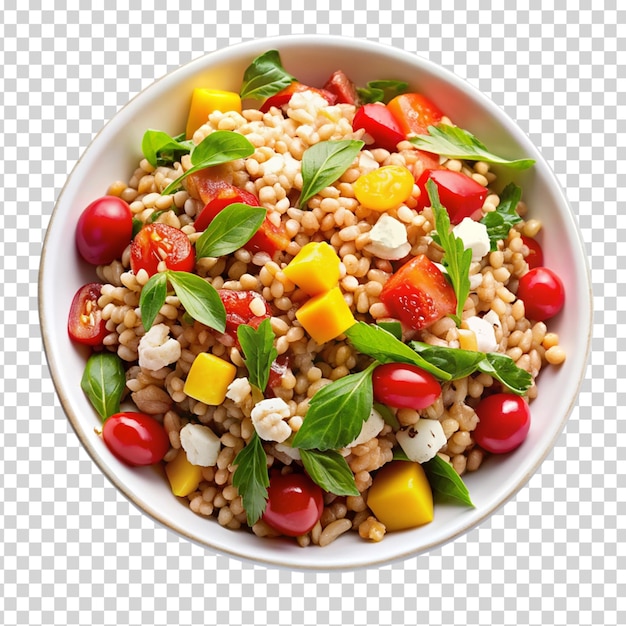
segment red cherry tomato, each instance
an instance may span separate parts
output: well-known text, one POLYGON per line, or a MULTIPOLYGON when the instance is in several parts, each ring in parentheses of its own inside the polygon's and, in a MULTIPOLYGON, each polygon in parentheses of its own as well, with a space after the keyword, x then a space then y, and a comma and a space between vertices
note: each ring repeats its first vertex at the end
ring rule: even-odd
POLYGON ((71 304, 68 319, 68 334, 73 341, 92 346, 101 345, 107 333, 104 320, 102 318, 102 312, 97 303, 101 293, 101 283, 90 283, 81 287, 76 293, 71 304))
POLYGON ((215 190, 215 195, 204 207, 194 222, 194 229, 199 232, 205 230, 212 220, 216 217, 219 212, 227 206, 234 203, 241 203, 256 207, 260 206, 257 197, 253 194, 243 189, 238 188, 233 185, 225 185, 215 190))
POLYGON ((440 121, 443 115, 439 109, 429 100, 421 94, 415 93, 405 93, 394 97, 387 105, 389 109, 398 122, 405 135, 426 134, 428 126, 436 124, 440 121))
POLYGON ((387 363, 376 367, 373 373, 373 392, 375 401, 396 408, 408 408, 418 410, 423 409, 433 404, 441 394, 441 388, 439 382, 429 373, 411 364, 395 363, 387 363))
POLYGON ((543 251, 538 241, 534 238, 523 235, 521 236, 523 243, 529 248, 529 253, 526 260, 530 270, 540 266, 543 266, 543 251))
POLYGON ((465 217, 469 217, 482 207, 487 196, 487 189, 463 173, 444 169, 427 169, 422 173, 417 182, 421 192, 418 201, 418 209, 422 209, 426 206, 430 206, 430 202, 426 187, 427 180, 432 179, 437 185, 440 202, 447 210, 452 224, 459 224, 465 217))
POLYGON ((518 447, 525 439, 529 430, 531 418, 527 402, 519 396, 508 393, 499 393, 487 397, 478 404, 475 410, 480 419, 473 433, 474 440, 484 449, 495 454, 507 453, 518 447))
POLYGON ((312 91, 317 93, 321 96, 326 99, 330 106, 336 103, 336 98, 334 94, 327 90, 314 88, 296 81, 293 81, 291 84, 276 94, 268 98, 258 109, 265 114, 272 106, 280 108, 288 103, 295 92, 312 91))
POLYGON ((275 471, 270 477, 267 506, 262 519, 275 529, 288 536, 298 536, 309 532, 319 520, 322 514, 324 506, 322 489, 317 485, 306 475, 301 473, 283 474, 275 471))
POLYGON ((115 196, 104 196, 89 204, 80 217, 77 224, 75 235, 76 246, 81 256, 88 262, 95 265, 107 264, 120 257, 122 253, 131 240, 132 234, 132 216, 128 203, 115 196))
POLYGON ((162 424, 149 415, 137 412, 121 412, 113 415, 105 420, 102 431, 103 440, 109 449, 120 461, 132 466, 139 466, 150 465, 161 461, 170 448, 169 438, 162 424))
POLYGON ((368 103, 359 108, 356 113, 353 120, 352 126, 354 130, 364 129, 367 134, 373 139, 373 146, 378 146, 391 152, 395 152, 397 144, 401 141, 405 140, 406 136, 396 119, 384 104, 372 103, 368 103))
POLYGON ((326 91, 334 95, 336 99, 335 103, 357 104, 359 100, 358 93, 355 85, 342 70, 337 70, 328 79, 323 88, 326 91))
POLYGON ((520 278, 516 297, 524 301, 526 317, 535 321, 541 321, 551 318, 560 312, 563 307, 565 299, 565 291, 562 281, 553 271, 548 268, 540 266, 530 270, 520 278))
POLYGON ((226 324, 225 333, 237 342, 237 329, 242 323, 257 328, 263 320, 271 317, 271 310, 268 304, 260 293, 246 290, 239 291, 228 289, 218 289, 218 294, 224 305, 226 312, 226 324), (265 314, 260 316, 253 314, 250 309, 250 305, 254 299, 261 300, 265 306, 265 314))
POLYGON ((157 273, 160 261, 164 261, 168 269, 176 271, 192 271, 195 265, 195 252, 186 234, 177 228, 162 223, 153 223, 145 226, 138 232, 131 244, 131 253, 130 262, 132 271, 137 274, 139 270, 144 269, 151 276, 157 273))

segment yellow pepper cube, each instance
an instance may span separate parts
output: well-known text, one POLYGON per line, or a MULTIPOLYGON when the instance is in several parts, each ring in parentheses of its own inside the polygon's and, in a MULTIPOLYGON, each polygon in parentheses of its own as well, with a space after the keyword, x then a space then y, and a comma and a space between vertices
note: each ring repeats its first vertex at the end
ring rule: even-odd
POLYGON ((223 112, 234 111, 241 113, 242 108, 241 99, 238 93, 214 89, 196 88, 193 92, 186 128, 186 135, 187 139, 191 139, 198 128, 207 122, 209 114, 217 110, 223 112))
POLYGON ((379 521, 385 525, 388 531, 402 530, 420 526, 432 521, 434 517, 434 511, 432 491, 425 473, 420 464, 406 461, 394 461, 387 464, 375 475, 372 485, 368 491, 367 504, 379 521))
POLYGON ((354 182, 353 187, 356 198, 361 205, 374 211, 383 212, 397 207, 408 200, 412 193, 415 182, 413 175, 406 167, 395 165, 386 165, 362 175, 354 182))
POLYGON ((476 334, 472 330, 464 328, 458 328, 459 343, 459 347, 462 349, 472 351, 478 351, 478 347, 476 334))
POLYGON ((172 492, 175 496, 184 497, 188 495, 197 489, 202 479, 202 467, 193 465, 188 461, 184 450, 180 449, 174 460, 166 464, 165 471, 169 481, 172 492))
POLYGON ((310 242, 303 247, 289 264, 283 270, 285 276, 303 290, 307 295, 314 296, 327 291, 337 286, 340 276, 340 259, 332 246, 325 242, 310 242))
POLYGON ((300 307, 295 316, 310 336, 320 345, 338 336, 344 332, 356 322, 352 313, 343 296, 339 286, 311 298, 300 307))
POLYGON ((187 377, 183 390, 185 394, 208 405, 221 405, 225 399, 228 386, 235 378, 237 369, 233 364, 209 353, 199 353, 193 362, 187 377))

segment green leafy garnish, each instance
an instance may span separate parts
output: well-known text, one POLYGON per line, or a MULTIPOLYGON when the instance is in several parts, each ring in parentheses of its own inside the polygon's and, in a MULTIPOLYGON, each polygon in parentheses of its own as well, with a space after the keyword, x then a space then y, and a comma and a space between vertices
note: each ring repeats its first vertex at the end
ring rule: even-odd
POLYGON ((301 168, 303 183, 300 197, 297 206, 304 207, 309 199, 329 185, 333 183, 343 175, 365 143, 359 140, 337 140, 335 141, 322 141, 309 147, 303 154, 301 168))
POLYGON ((471 248, 465 249, 463 241, 452 232, 449 216, 446 210, 441 204, 436 183, 431 179, 425 183, 434 217, 436 233, 433 238, 442 248, 444 252, 442 263, 446 269, 457 298, 457 304, 456 315, 451 316, 459 327, 461 323, 461 318, 465 302, 470 292, 470 286, 469 271, 472 260, 472 252, 471 248))
POLYGON ((216 130, 208 135, 205 139, 192 150, 190 156, 192 167, 170 184, 162 191, 162 195, 168 195, 178 190, 183 180, 191 174, 200 170, 220 164, 253 155, 255 149, 248 139, 241 134, 234 131, 222 130, 216 130))
POLYGON ((296 79, 283 68, 278 50, 269 50, 254 59, 246 69, 243 76, 243 83, 240 92, 241 98, 250 98, 258 100, 263 100, 274 95, 290 85, 296 79))
POLYGON ((484 373, 488 374, 503 384, 512 392, 518 395, 523 395, 529 388, 532 384, 532 377, 530 373, 523 369, 518 367, 510 357, 504 354, 493 352, 485 353, 485 358, 479 362, 477 369, 484 373))
POLYGON ((300 452, 303 465, 307 473, 314 482, 327 492, 339 495, 347 496, 352 495, 356 496, 361 495, 355 484, 354 475, 343 456, 337 452, 332 450, 324 451, 302 449, 300 452))
POLYGON ((450 158, 455 158, 467 160, 480 161, 503 165, 516 169, 527 169, 536 162, 532 159, 525 159, 509 160, 493 154, 471 133, 458 127, 442 124, 436 126, 428 126, 428 135, 418 135, 409 139, 418 149, 437 154, 450 158))
POLYGON ((279 354, 274 346, 275 336, 269 319, 264 319, 256 330, 249 325, 241 324, 237 329, 237 336, 244 354, 244 362, 248 371, 249 383, 263 392, 267 386, 269 379, 271 365, 279 354))
POLYGON ((103 421, 120 410, 120 400, 126 385, 125 371, 121 359, 116 354, 108 352, 93 353, 87 361, 81 380, 81 387, 95 409, 103 421))
POLYGON ((151 328, 158 313, 165 302, 167 295, 167 272, 161 272, 153 275, 147 282, 142 289, 139 303, 142 323, 146 332, 151 328))
POLYGON ((346 446, 358 436, 365 421, 369 418, 373 404, 372 373, 375 363, 363 371, 343 377, 321 388, 312 398, 305 418, 301 427, 294 437, 293 446, 302 449, 337 450, 346 446))
POLYGON ((434 497, 441 501, 450 501, 471 507, 475 506, 471 499, 467 488, 462 479, 452 466, 439 456, 437 455, 430 460, 422 464, 433 492, 434 497))
POLYGON ((142 152, 147 161, 154 167, 170 164, 179 161, 183 155, 187 154, 193 150, 195 146, 192 140, 185 140, 185 134, 173 137, 162 131, 147 129, 144 134, 141 145, 142 152))
POLYGON ((373 407, 381 416, 386 424, 390 425, 394 431, 399 430, 401 426, 398 420, 391 409, 387 406, 376 402, 374 402, 373 407))
POLYGON ((237 488, 246 512, 248 525, 253 526, 261 517, 265 511, 268 495, 269 477, 267 465, 267 457, 260 438, 254 431, 251 439, 237 455, 233 462, 235 469, 232 479, 233 485, 237 488))
POLYGON ((400 341, 402 341, 402 324, 398 321, 378 321, 377 325, 385 330, 391 334, 400 341))
POLYGON ((367 83, 366 87, 362 88, 356 88, 361 104, 377 102, 382 102, 386 103, 396 96, 406 92, 408 88, 408 83, 403 81, 393 80, 374 80, 367 83))
POLYGON ((500 202, 496 210, 487 213, 481 218, 480 222, 486 226, 488 235, 490 240, 490 247, 491 251, 497 251, 498 241, 506 239, 512 226, 520 222, 521 218, 517 212, 517 206, 521 198, 521 188, 514 183, 509 183, 500 194, 500 202))

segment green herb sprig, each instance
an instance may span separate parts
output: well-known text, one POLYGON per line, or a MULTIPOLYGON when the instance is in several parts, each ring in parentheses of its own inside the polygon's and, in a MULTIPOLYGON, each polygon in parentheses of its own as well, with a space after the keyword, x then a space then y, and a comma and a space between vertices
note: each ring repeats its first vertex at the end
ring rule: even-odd
POLYGON ((274 95, 291 84, 296 79, 286 71, 282 65, 279 52, 276 50, 269 50, 254 59, 244 72, 242 86, 240 90, 240 94, 241 98, 249 98, 259 100, 263 100, 274 95))
POLYGON ((250 384, 256 387, 262 394, 265 390, 269 380, 271 365, 279 354, 274 346, 275 336, 269 319, 264 319, 256 329, 242 323, 237 329, 237 336, 244 354, 244 363, 248 371, 248 377, 250 384))
POLYGON ((438 455, 435 455, 432 459, 422 464, 435 497, 439 501, 446 501, 463 505, 474 508, 475 506, 470 497, 468 489, 462 479, 452 466, 438 455))
POLYGON ((154 167, 170 164, 180 160, 182 156, 189 153, 196 147, 192 140, 186 140, 184 133, 176 137, 172 137, 163 131, 148 129, 143 136, 141 146, 142 152, 147 161, 154 167))
POLYGON ((344 457, 336 451, 330 450, 325 451, 301 449, 300 454, 304 468, 313 481, 329 493, 346 496, 357 496, 361 494, 355 484, 354 476, 344 457))
POLYGON ((238 490, 246 513, 248 525, 253 526, 261 517, 265 511, 268 495, 269 478, 267 464, 267 457, 261 440, 255 431, 251 439, 237 455, 233 462, 235 469, 232 479, 233 484, 238 490))
POLYGON ((387 103, 396 96, 406 92, 409 86, 407 82, 396 80, 384 80, 374 80, 367 83, 365 87, 358 87, 357 92, 361 104, 380 102, 387 103))
POLYGON ((490 240, 490 250, 493 251, 497 250, 499 241, 506 239, 510 230, 513 226, 521 221, 521 218, 517 212, 517 207, 521 199, 522 189, 514 183, 510 183, 504 188, 500 194, 500 202, 495 211, 488 212, 481 218, 480 222, 486 226, 488 236, 490 240))
POLYGON ((81 380, 81 387, 103 422, 112 415, 119 412, 121 398, 126 385, 125 371, 121 359, 116 354, 108 352, 99 352, 91 355, 87 361, 81 380))

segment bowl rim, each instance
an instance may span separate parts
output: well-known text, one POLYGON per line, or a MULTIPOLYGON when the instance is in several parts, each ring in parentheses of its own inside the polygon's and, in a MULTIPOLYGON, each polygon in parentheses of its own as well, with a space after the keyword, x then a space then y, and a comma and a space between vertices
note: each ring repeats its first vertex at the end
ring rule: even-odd
POLYGON ((65 414, 82 445, 102 473, 139 511, 147 515, 161 526, 205 548, 249 563, 307 571, 351 570, 388 564, 414 557, 451 542, 478 526, 506 504, 520 490, 524 487, 553 449, 578 401, 580 390, 585 377, 591 349, 593 302, 589 261, 575 216, 559 181, 539 150, 511 117, 476 87, 450 70, 418 54, 368 39, 331 35, 293 34, 244 41, 208 52, 177 67, 150 83, 126 102, 102 127, 92 138, 75 163, 56 199, 45 234, 39 266, 38 308, 44 351, 55 390, 65 414), (137 100, 171 82, 179 82, 183 76, 196 74, 203 69, 243 54, 257 55, 272 47, 288 52, 290 48, 312 44, 341 46, 347 49, 360 50, 365 45, 385 55, 421 66, 427 71, 440 73, 448 83, 465 91, 484 108, 509 121, 517 134, 516 138, 532 147, 548 175, 560 203, 567 208, 566 215, 575 234, 578 247, 576 253, 581 259, 585 272, 585 295, 590 305, 584 314, 587 321, 583 363, 568 406, 555 430, 552 438, 534 458, 524 475, 504 493, 500 500, 481 510, 479 515, 471 515, 466 522, 456 525, 454 531, 425 543, 417 549, 412 546, 386 557, 376 558, 362 558, 355 563, 335 563, 328 565, 288 559, 278 549, 250 557, 228 546, 212 544, 211 539, 201 539, 178 524, 174 523, 128 488, 108 467, 85 434, 79 418, 61 384, 60 370, 63 366, 57 355, 52 352, 49 336, 53 326, 46 313, 44 290, 48 242, 58 215, 57 208, 61 203, 74 173, 99 138, 114 121, 134 107, 137 100))

